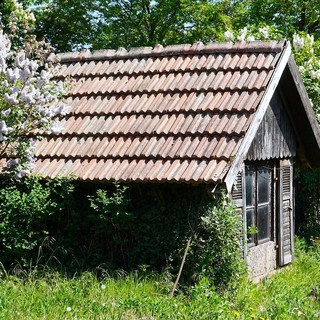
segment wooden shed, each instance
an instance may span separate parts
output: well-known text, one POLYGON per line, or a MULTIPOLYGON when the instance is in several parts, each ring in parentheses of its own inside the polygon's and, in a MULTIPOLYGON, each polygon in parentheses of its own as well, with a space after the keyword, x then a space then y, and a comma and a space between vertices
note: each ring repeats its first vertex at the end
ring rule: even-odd
POLYGON ((71 107, 69 113, 60 120, 63 126, 62 133, 48 135, 37 144, 37 159, 35 172, 47 177, 66 176, 72 173, 80 180, 155 183, 206 184, 211 191, 218 185, 225 186, 243 215, 246 246, 245 255, 252 277, 258 277, 292 261, 293 257, 294 213, 294 196, 293 173, 294 167, 299 164, 315 167, 320 165, 320 136, 317 122, 291 53, 290 44, 284 40, 280 42, 220 43, 148 47, 142 48, 94 51, 60 54, 62 67, 57 76, 61 78, 72 77, 74 84, 66 101, 71 107))

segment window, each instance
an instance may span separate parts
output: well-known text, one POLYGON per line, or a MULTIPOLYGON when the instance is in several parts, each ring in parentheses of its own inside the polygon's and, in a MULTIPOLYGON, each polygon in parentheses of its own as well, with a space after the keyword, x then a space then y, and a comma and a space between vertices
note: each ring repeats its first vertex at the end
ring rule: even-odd
POLYGON ((272 206, 271 199, 272 199, 271 194, 272 169, 267 165, 252 165, 246 166, 245 176, 246 204, 247 235, 249 245, 250 244, 257 244, 271 240, 271 210, 272 206))

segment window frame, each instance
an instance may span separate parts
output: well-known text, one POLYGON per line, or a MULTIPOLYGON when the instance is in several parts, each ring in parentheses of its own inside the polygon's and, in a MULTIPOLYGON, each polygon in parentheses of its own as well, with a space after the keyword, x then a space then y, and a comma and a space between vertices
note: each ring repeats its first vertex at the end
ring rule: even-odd
MULTIPOLYGON (((273 184, 274 168, 271 161, 261 162, 247 163, 245 166, 245 173, 244 171, 245 179, 245 215, 246 223, 247 243, 249 247, 257 246, 266 242, 273 241, 274 236, 273 233, 273 201, 274 203, 273 194, 273 184), (257 233, 250 236, 248 232, 248 212, 252 210, 250 219, 252 225, 258 228, 258 224, 262 217, 259 213, 259 209, 264 209, 262 208, 267 208, 266 221, 266 236, 260 239, 258 235, 262 233, 258 231, 257 233), (263 187, 267 187, 268 192, 267 197, 264 201, 259 201, 259 183, 258 179, 262 176, 265 171, 266 171, 268 175, 267 180, 267 184, 263 187), (248 179, 248 173, 251 173, 251 179, 248 179), (249 189, 248 182, 251 180, 251 185, 249 189), (251 191, 251 195, 247 194, 251 191)), ((261 184, 260 189, 261 191, 261 184)))

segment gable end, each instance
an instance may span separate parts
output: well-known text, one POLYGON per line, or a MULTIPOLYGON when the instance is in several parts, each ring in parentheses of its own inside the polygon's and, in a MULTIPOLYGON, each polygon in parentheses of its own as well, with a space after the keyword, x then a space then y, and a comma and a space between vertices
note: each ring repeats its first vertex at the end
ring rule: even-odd
POLYGON ((265 160, 269 159, 294 157, 296 154, 296 139, 293 128, 290 122, 290 120, 286 111, 282 100, 278 91, 276 91, 268 107, 261 123, 250 148, 247 155, 247 160, 265 160))

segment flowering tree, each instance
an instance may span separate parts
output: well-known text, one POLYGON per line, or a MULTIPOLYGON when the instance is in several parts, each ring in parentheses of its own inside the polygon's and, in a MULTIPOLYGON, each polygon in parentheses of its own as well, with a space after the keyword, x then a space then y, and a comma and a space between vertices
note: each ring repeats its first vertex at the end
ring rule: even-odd
POLYGON ((314 36, 304 33, 303 33, 293 35, 293 44, 295 60, 299 66, 299 70, 302 77, 305 85, 308 91, 309 96, 313 104, 313 108, 316 114, 318 121, 320 121, 320 42, 314 42, 314 36))
POLYGON ((50 51, 50 47, 46 43, 36 41, 35 37, 28 34, 31 30, 34 18, 31 12, 23 9, 16 0, 12 0, 13 9, 11 14, 8 32, 4 33, 4 28, 0 26, 0 152, 1 158, 7 158, 6 167, 7 171, 13 173, 16 178, 20 178, 27 174, 33 169, 35 160, 34 153, 35 138, 48 129, 53 133, 58 133, 60 129, 54 121, 54 117, 65 114, 66 106, 59 101, 66 92, 66 88, 63 83, 52 79, 56 58, 50 51), (21 33, 22 27, 25 31, 21 33))

